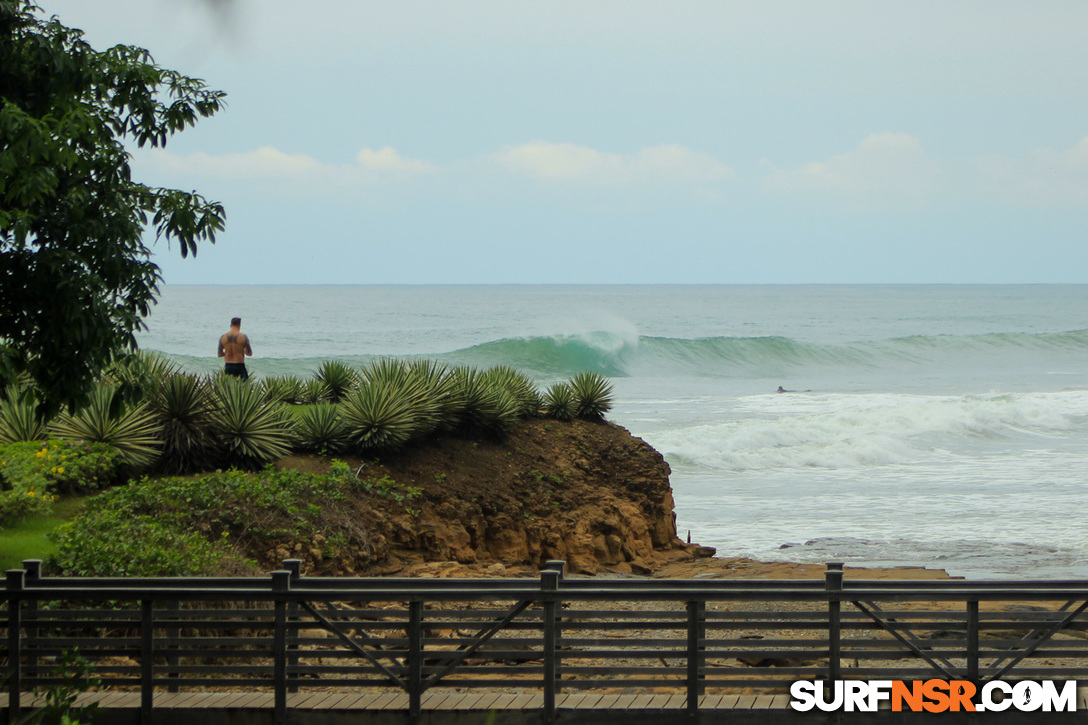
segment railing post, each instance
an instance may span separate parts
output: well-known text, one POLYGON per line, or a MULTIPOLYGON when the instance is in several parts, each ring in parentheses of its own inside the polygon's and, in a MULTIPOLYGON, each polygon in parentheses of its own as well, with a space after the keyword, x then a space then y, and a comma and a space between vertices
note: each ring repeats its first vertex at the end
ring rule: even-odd
POLYGON ((827 569, 825 573, 825 589, 828 593, 828 679, 832 683, 841 679, 841 601, 839 597, 842 589, 844 572, 842 563, 827 563, 827 569))
POLYGON ((979 600, 969 600, 966 602, 967 608, 966 614, 967 620, 967 679, 977 685, 979 678, 979 660, 980 656, 979 629, 979 600))
POLYGON ((687 629, 687 714, 693 718, 698 716, 699 708, 699 698, 705 692, 704 669, 705 651, 705 625, 706 619, 705 602, 701 600, 691 600, 686 603, 688 616, 687 629))
POLYGON ((21 651, 21 640, 20 636, 21 622, 22 591, 25 583, 25 569, 6 570, 6 595, 8 603, 8 673, 7 683, 8 691, 8 723, 16 723, 21 715, 20 691, 22 686, 20 669, 21 651))
MULTIPOLYGON (((168 612, 167 620, 173 622, 165 628, 168 642, 166 649, 167 676, 169 680, 177 680, 180 676, 178 669, 180 661, 177 651, 180 647, 179 640, 181 635, 180 616, 181 604, 179 600, 172 600, 167 603, 166 608, 168 612)), ((168 692, 177 693, 180 689, 176 683, 172 682, 168 686, 168 692)))
POLYGON ((142 599, 141 604, 141 692, 140 721, 142 725, 152 725, 153 721, 154 671, 154 622, 153 601, 149 599, 142 599))
POLYGON ((559 619, 558 615, 560 607, 558 596, 559 585, 562 578, 565 562, 557 561, 550 561, 540 570, 543 612, 543 660, 544 672, 543 713, 545 722, 553 722, 556 715, 556 697, 560 690, 559 677, 560 662, 558 653, 559 627, 559 619))
MULTIPOLYGON (((39 644, 38 640, 39 630, 37 625, 39 606, 37 599, 25 602, 23 609, 23 618, 26 633, 24 650, 26 654, 26 664, 24 672, 27 679, 32 680, 39 676, 37 651, 39 644)), ((25 586, 34 586, 40 581, 42 560, 36 559, 28 559, 22 561, 22 566, 26 574, 24 580, 25 586)), ((32 687, 35 682, 28 682, 32 687)))
MULTIPOLYGON (((299 691, 297 668, 299 663, 298 642, 299 637, 297 628, 299 605, 293 601, 288 604, 287 615, 288 623, 295 626, 288 626, 286 645, 288 653, 287 665, 288 671, 288 692, 295 693, 299 691)), ((291 572, 291 583, 297 582, 301 575, 302 559, 284 559, 282 569, 291 572)))
POLYGON ((423 680, 422 673, 424 656, 423 649, 423 602, 419 600, 411 600, 409 604, 408 641, 408 651, 409 720, 413 723, 418 722, 421 712, 422 688, 423 680))
MULTIPOLYGON (((286 599, 280 595, 274 598, 274 631, 273 635, 274 679, 274 725, 287 725, 287 711, 286 707, 287 693, 286 668, 287 661, 286 652, 286 599)), ((288 570, 272 571, 272 592, 276 595, 284 594, 290 591, 291 574, 288 570)))

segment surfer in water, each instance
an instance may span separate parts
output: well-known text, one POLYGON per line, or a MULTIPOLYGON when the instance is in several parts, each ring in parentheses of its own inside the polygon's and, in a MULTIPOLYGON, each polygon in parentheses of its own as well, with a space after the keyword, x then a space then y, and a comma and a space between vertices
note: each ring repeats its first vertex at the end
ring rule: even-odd
POLYGON ((783 393, 806 392, 811 392, 811 390, 797 391, 784 389, 782 386, 779 386, 776 392, 779 393, 783 393))

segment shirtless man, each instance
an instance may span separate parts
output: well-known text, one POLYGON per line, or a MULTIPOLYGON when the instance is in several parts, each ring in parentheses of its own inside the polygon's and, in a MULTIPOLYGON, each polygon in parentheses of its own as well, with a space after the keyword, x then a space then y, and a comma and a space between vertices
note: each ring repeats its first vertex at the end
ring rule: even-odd
POLYGON ((252 356, 252 350, 248 337, 240 331, 241 319, 236 317, 231 320, 231 329, 219 338, 218 349, 218 357, 225 358, 225 374, 239 377, 243 380, 248 380, 248 374, 245 364, 245 356, 252 356))

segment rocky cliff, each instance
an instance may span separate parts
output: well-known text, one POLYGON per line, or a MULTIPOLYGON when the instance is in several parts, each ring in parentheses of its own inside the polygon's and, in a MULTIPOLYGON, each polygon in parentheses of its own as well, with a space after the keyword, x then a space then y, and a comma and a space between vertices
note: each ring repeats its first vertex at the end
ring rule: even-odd
MULTIPOLYGON (((550 559, 564 559, 571 573, 595 573, 600 570, 647 573, 666 564, 713 553, 681 542, 677 535, 668 465, 657 451, 621 427, 607 422, 532 420, 523 423, 502 442, 472 441, 449 436, 373 461, 359 462, 359 477, 384 493, 356 503, 356 514, 369 533, 368 555, 351 561, 307 561, 307 569, 330 574, 407 574, 463 571, 465 567, 500 573, 511 567, 533 568, 550 559)), ((305 557, 306 548, 291 553, 305 557)), ((268 552, 277 557, 287 552, 268 552)))

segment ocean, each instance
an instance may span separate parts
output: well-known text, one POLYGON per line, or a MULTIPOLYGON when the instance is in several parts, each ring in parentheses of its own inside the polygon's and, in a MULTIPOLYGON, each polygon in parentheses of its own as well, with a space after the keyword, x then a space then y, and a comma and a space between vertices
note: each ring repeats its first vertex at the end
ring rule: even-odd
POLYGON ((659 449, 670 463, 679 531, 725 555, 785 561, 938 567, 969 578, 1088 578, 1088 536, 1080 518, 1088 503, 1088 286, 497 286, 166 286, 140 340, 141 347, 166 353, 189 371, 216 371, 215 344, 233 316, 240 316, 256 352, 249 366, 253 375, 311 374, 324 359, 337 358, 358 366, 379 356, 424 357, 450 364, 515 365, 545 386, 586 368, 608 375, 615 387, 616 405, 608 417, 659 449))

